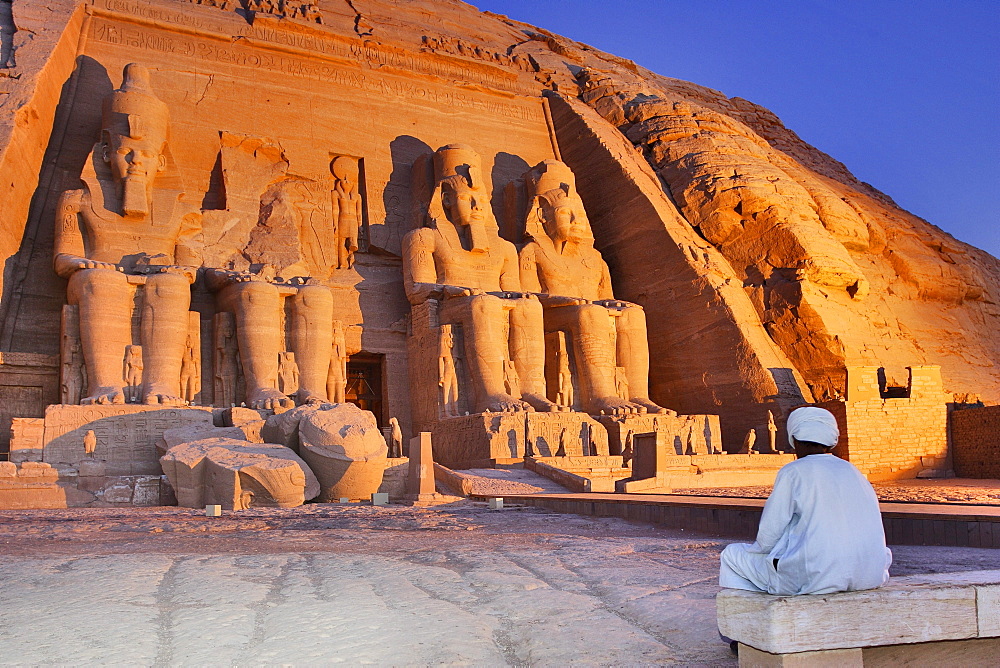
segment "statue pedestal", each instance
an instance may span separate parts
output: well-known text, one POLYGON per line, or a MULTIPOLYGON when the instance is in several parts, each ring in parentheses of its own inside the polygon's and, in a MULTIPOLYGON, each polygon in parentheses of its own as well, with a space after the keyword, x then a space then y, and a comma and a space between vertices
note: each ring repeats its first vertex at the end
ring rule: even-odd
POLYGON ((105 476, 161 475, 161 470, 156 445, 166 429, 194 425, 213 426, 213 410, 208 407, 173 407, 125 404, 109 405, 59 405, 49 405, 45 413, 40 460, 58 468, 78 468, 81 462, 89 458, 85 452, 83 440, 87 431, 94 430, 98 442, 92 459, 102 460, 106 463, 105 476))
POLYGON ((552 413, 530 412, 511 413, 484 413, 440 420, 431 427, 435 461, 452 468, 490 467, 499 464, 519 462, 526 456, 593 456, 608 455, 608 436, 604 427, 588 414, 569 412, 552 413))

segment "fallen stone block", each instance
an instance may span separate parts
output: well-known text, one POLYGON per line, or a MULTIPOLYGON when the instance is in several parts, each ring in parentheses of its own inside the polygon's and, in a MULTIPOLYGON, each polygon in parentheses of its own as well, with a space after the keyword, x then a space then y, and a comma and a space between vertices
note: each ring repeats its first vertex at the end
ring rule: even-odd
POLYGON ((299 425, 300 453, 319 479, 321 490, 318 500, 328 502, 344 497, 355 500, 367 499, 379 489, 387 462, 388 447, 372 413, 363 410, 352 404, 324 404, 303 416, 299 425))
POLYGON ((252 507, 295 507, 316 496, 320 490, 318 481, 304 461, 288 448, 277 444, 252 444, 245 441, 223 438, 213 438, 175 445, 161 459, 161 464, 175 492, 180 506, 196 508, 217 504, 228 510, 252 507))

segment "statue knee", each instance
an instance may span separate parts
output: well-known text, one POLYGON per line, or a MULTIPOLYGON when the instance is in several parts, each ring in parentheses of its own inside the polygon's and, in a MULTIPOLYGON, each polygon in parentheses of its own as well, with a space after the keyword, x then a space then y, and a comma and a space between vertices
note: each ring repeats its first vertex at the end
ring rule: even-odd
POLYGON ((483 294, 470 297, 469 305, 469 309, 474 318, 495 318, 501 316, 503 309, 502 300, 497 296, 483 294))
POLYGON ((180 274, 166 273, 162 273, 148 276, 146 281, 145 288, 147 297, 154 297, 160 299, 179 299, 188 300, 190 293, 190 286, 186 277, 180 274))
POLYGON ((111 269, 99 268, 81 270, 74 273, 70 279, 68 289, 71 303, 76 303, 82 298, 110 299, 115 300, 126 298, 129 290, 126 274, 111 269))
POLYGON ((304 286, 299 289, 296 295, 296 301, 302 307, 309 309, 320 309, 331 310, 333 305, 333 297, 332 292, 328 287, 316 285, 314 286, 304 286))
POLYGON ((578 320, 581 326, 586 329, 592 331, 596 330, 599 331, 610 328, 611 316, 604 307, 594 304, 584 304, 577 307, 578 320))
POLYGON ((240 306, 247 307, 278 306, 279 300, 279 296, 277 288, 273 284, 256 281, 250 281, 233 286, 237 294, 237 300, 240 306))

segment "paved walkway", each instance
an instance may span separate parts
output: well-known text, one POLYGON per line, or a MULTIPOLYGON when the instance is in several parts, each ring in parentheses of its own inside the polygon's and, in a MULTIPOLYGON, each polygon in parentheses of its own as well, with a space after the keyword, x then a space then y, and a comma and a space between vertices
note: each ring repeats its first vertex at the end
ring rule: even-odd
MULTIPOLYGON (((726 541, 612 519, 561 515, 528 508, 490 512, 481 504, 462 502, 432 509, 312 504, 301 509, 250 511, 213 520, 178 508, 0 512, 0 663, 91 665, 101 663, 162 665, 286 663, 296 665, 342 662, 382 665, 523 665, 538 666, 646 664, 736 665, 716 635, 714 606, 718 554, 726 541)), ((897 573, 997 567, 996 551, 947 548, 898 548, 897 573)))

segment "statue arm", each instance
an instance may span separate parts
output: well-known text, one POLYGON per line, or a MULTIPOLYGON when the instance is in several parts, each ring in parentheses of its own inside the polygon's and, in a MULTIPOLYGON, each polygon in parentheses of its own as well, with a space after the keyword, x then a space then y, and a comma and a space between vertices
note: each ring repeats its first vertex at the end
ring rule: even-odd
POLYGON ((517 251, 512 243, 504 241, 505 247, 504 259, 500 281, 501 290, 513 292, 522 292, 520 271, 517 251))
POLYGON ((414 305, 422 303, 428 299, 440 299, 444 290, 444 286, 436 282, 437 274, 433 256, 435 248, 431 230, 427 228, 421 228, 411 232, 404 237, 402 245, 403 257, 404 287, 408 300, 414 305))
POLYGON ((535 247, 534 243, 529 243, 519 252, 519 276, 522 289, 527 292, 541 293, 542 289, 538 271, 537 261, 535 255, 535 247))
POLYGON ((175 264, 163 267, 160 271, 185 274, 190 283, 194 281, 199 267, 202 263, 202 256, 204 245, 204 237, 202 227, 202 218, 200 213, 190 213, 182 218, 181 226, 175 246, 174 258, 175 264))
POLYGON ((84 204, 84 190, 70 190, 64 192, 59 199, 55 224, 55 232, 53 266, 56 273, 63 278, 68 278, 77 271, 83 269, 104 268, 115 269, 117 265, 87 259, 81 223, 81 214, 84 204))
POLYGON ((601 259, 601 277, 598 288, 599 299, 604 300, 614 300, 614 296, 613 291, 609 268, 606 262, 601 259))

